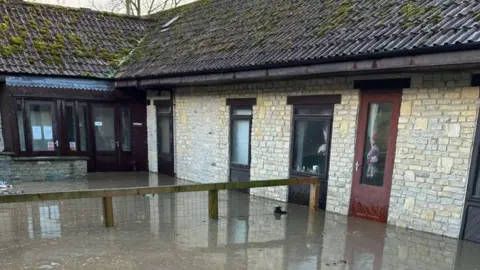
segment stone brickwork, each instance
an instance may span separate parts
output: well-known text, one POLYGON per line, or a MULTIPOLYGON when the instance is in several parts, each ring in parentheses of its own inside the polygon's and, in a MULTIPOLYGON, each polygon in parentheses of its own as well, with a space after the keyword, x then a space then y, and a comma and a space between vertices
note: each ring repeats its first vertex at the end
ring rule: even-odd
MULTIPOLYGON (((412 81, 412 89, 404 89, 400 116, 388 222, 395 225, 449 236, 458 237, 464 200, 477 114, 478 88, 469 87, 471 77, 469 72, 446 73, 402 74, 296 80, 179 88, 175 90, 174 124, 175 130, 175 168, 178 177, 197 182, 216 182, 229 181, 229 108, 226 104, 226 98, 257 98, 257 105, 253 107, 251 142, 251 180, 287 178, 289 175, 292 111, 292 107, 286 104, 286 96, 295 95, 342 94, 341 104, 335 104, 332 134, 327 202, 327 211, 348 215, 350 199, 356 135, 360 91, 353 89, 354 79, 376 79, 410 77, 412 81)), ((148 107, 149 157, 151 171, 156 171, 156 128, 154 108, 148 107)), ((254 189, 251 193, 283 201, 287 200, 287 189, 283 187, 254 189)))
POLYGON ((80 159, 67 158, 63 159, 37 158, 23 158, 13 157, 9 155, 0 155, 0 178, 9 181, 37 181, 60 180, 87 179, 87 160, 82 158, 80 159))
MULTIPOLYGON (((342 94, 342 103, 335 106, 332 148, 335 172, 330 174, 333 180, 332 185, 332 211, 347 213, 351 182, 352 164, 346 160, 353 160, 353 153, 356 115, 358 104, 358 91, 351 89, 352 82, 344 78, 335 78, 331 79, 298 80, 219 86, 178 88, 175 95, 175 154, 177 177, 199 182, 215 182, 228 181, 229 173, 229 108, 226 104, 226 98, 257 98, 257 104, 253 109, 251 143, 251 180, 260 180, 289 178, 292 107, 285 103, 288 95, 307 95, 342 94)), ((252 194, 264 196, 283 201, 287 200, 287 187, 271 187, 251 190, 252 194)))
MULTIPOLYGON (((459 236, 471 155, 477 116, 477 101, 479 94, 479 87, 418 88, 406 89, 403 92, 401 109, 398 127, 398 134, 388 222, 399 226, 454 237, 459 236)), ((433 85, 443 85, 437 82, 433 85)))

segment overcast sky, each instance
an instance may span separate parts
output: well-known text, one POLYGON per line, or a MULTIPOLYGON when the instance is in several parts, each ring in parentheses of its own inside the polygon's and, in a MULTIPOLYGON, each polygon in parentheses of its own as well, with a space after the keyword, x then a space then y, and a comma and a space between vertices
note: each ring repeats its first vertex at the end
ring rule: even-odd
MULTIPOLYGON (((121 1, 119 0, 26 0, 26 1, 49 4, 66 6, 73 7, 82 7, 86 8, 97 9, 107 11, 111 11, 110 5, 111 6, 112 1, 121 1)), ((182 0, 181 4, 192 2, 197 0, 182 0)), ((162 2, 166 0, 154 0, 157 1, 162 2)), ((147 0, 150 1, 152 0, 147 0)))

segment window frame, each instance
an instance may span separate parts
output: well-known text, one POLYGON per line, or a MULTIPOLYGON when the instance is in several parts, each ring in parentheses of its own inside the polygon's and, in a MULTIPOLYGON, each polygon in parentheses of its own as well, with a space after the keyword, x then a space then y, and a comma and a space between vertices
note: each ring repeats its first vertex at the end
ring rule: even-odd
POLYGON ((15 99, 17 108, 15 112, 15 122, 14 120, 17 135, 15 151, 17 152, 18 156, 27 157, 52 156, 88 156, 91 147, 90 142, 90 117, 89 106, 87 102, 68 99, 55 99, 37 98, 19 97, 15 99), (58 145, 55 144, 55 151, 34 151, 33 149, 31 125, 31 120, 29 115, 30 107, 29 109, 30 104, 48 104, 53 104, 52 111, 52 123, 54 143, 58 140, 58 145), (76 127, 75 131, 77 151, 70 150, 68 136, 66 112, 66 106, 73 104, 73 109, 76 127), (81 150, 80 140, 79 111, 80 106, 85 106, 87 114, 86 125, 86 150, 81 150), (20 117, 23 121, 24 136, 25 144, 25 151, 22 150, 18 121, 20 117), (21 116, 19 113, 18 106, 21 106, 21 116))
POLYGON ((230 167, 234 167, 244 169, 250 169, 251 165, 251 133, 252 129, 253 111, 253 105, 246 105, 243 104, 239 105, 230 105, 229 112, 230 116, 229 127, 230 131, 229 132, 229 161, 230 167), (233 128, 235 120, 245 120, 249 121, 248 145, 248 165, 240 164, 232 162, 233 144, 232 145, 233 133, 233 128), (234 111, 243 109, 252 111, 250 115, 238 115, 234 114, 234 111))
POLYGON ((290 153, 289 172, 291 177, 314 177, 327 178, 329 169, 330 154, 333 122, 334 104, 319 104, 315 105, 309 104, 303 104, 295 105, 295 103, 292 107, 292 114, 291 133, 290 153), (324 164, 325 168, 324 172, 320 172, 319 174, 303 172, 300 172, 294 169, 294 163, 296 156, 296 133, 297 121, 300 120, 307 121, 322 122, 326 122, 329 128, 328 133, 328 139, 326 152, 324 164), (297 109, 310 109, 315 108, 327 109, 331 111, 331 115, 307 114, 296 114, 297 109))

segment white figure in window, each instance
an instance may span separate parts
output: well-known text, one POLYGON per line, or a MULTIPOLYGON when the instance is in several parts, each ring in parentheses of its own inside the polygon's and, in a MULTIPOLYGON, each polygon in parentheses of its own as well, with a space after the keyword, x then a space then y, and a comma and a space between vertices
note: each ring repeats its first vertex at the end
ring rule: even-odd
POLYGON ((371 147, 367 155, 367 166, 368 164, 366 175, 367 178, 374 178, 378 171, 376 164, 378 162, 379 152, 379 148, 377 144, 376 143, 376 133, 374 133, 370 141, 371 145, 371 147))
POLYGON ((324 127, 323 130, 324 139, 324 143, 318 148, 318 154, 325 155, 326 155, 327 150, 328 136, 328 131, 327 127, 324 127))

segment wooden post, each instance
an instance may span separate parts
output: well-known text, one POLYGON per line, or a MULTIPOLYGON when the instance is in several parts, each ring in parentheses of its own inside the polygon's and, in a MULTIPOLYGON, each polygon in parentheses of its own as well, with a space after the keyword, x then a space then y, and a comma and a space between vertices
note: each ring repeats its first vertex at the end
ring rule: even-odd
POLYGON ((208 206, 209 208, 209 215, 210 219, 218 220, 218 190, 209 190, 208 194, 209 202, 208 206))
POLYGON ((104 213, 104 217, 105 227, 114 227, 114 219, 113 206, 113 202, 112 197, 103 197, 102 203, 103 202, 104 213))
POLYGON ((309 208, 310 212, 315 212, 317 211, 319 207, 320 185, 319 183, 312 183, 310 186, 310 187, 309 208))

